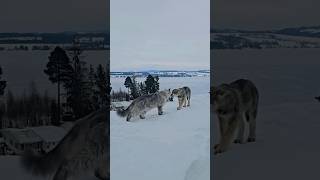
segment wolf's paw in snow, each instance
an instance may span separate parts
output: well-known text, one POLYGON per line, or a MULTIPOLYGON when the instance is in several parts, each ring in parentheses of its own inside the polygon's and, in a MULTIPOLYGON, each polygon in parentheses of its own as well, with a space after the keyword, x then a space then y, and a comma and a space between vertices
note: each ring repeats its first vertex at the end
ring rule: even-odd
POLYGON ((226 151, 226 148, 222 147, 220 144, 216 144, 214 147, 214 153, 215 155, 218 154, 222 153, 226 151))
POLYGON ((181 110, 181 108, 179 107, 177 107, 177 110, 181 110))
POLYGON ((248 140, 246 141, 251 142, 255 142, 257 140, 254 138, 248 138, 248 140))
POLYGON ((239 139, 235 139, 234 142, 236 144, 244 144, 245 142, 244 141, 239 139))

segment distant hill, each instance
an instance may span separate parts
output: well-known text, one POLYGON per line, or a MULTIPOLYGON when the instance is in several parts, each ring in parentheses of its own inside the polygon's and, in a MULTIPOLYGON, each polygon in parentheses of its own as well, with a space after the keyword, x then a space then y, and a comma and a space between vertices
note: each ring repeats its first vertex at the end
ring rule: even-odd
POLYGON ((109 35, 107 32, 87 32, 89 33, 83 32, 62 32, 60 33, 0 33, 0 44, 25 44, 29 43, 36 44, 67 44, 72 43, 72 42, 75 37, 84 42, 93 42, 100 41, 106 44, 108 44, 110 40, 109 35))
POLYGON ((215 29, 211 30, 211 49, 245 49, 249 48, 254 49, 277 48, 320 48, 320 26, 315 26, 311 27, 306 27, 288 28, 276 30, 263 30, 259 31, 230 29, 215 29))
POLYGON ((142 71, 134 72, 130 71, 124 72, 111 72, 111 77, 122 77, 133 76, 133 75, 137 77, 146 77, 149 75, 157 76, 162 77, 197 77, 210 76, 210 70, 205 70, 187 71, 169 70, 151 70, 149 71, 142 71))

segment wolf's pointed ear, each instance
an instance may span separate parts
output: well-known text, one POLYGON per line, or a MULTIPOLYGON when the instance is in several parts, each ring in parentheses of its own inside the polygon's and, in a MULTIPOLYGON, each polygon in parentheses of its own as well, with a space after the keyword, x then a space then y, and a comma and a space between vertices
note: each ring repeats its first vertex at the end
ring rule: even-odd
POLYGON ((170 93, 171 91, 170 87, 169 89, 168 89, 170 93))

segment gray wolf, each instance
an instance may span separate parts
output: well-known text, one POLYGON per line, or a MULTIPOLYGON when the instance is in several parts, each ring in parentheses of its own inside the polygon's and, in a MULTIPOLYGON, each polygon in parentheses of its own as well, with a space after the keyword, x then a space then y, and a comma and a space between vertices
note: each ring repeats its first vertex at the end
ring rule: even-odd
POLYGON ((36 175, 46 176, 55 173, 53 179, 54 180, 67 180, 71 177, 78 175, 80 175, 85 172, 93 172, 99 178, 105 180, 109 180, 109 123, 107 118, 109 118, 107 108, 103 108, 93 113, 92 113, 77 121, 70 131, 68 133, 53 150, 45 154, 38 154, 28 150, 21 159, 23 167, 36 175))
POLYGON ((129 122, 131 118, 136 116, 140 116, 141 119, 145 119, 145 114, 150 110, 154 108, 158 108, 158 114, 161 115, 163 114, 163 107, 170 97, 171 93, 170 89, 169 89, 150 94, 141 96, 137 98, 131 103, 127 109, 122 109, 117 111, 117 114, 122 117, 128 117, 125 119, 129 122))
POLYGON ((172 98, 176 96, 178 97, 178 105, 177 110, 179 110, 183 107, 190 106, 191 90, 189 87, 183 87, 181 88, 180 88, 172 90, 172 95, 171 93, 172 98))
POLYGON ((237 138, 233 141, 236 143, 245 143, 244 137, 245 127, 245 121, 249 122, 249 136, 247 140, 249 142, 254 142, 256 139, 256 121, 258 106, 259 97, 258 90, 254 84, 250 80, 240 79, 228 84, 222 84, 216 87, 211 87, 211 101, 213 105, 213 109, 217 116, 219 120, 220 134, 220 140, 219 144, 215 144, 215 154, 225 152, 232 142, 236 131, 238 131, 237 138))

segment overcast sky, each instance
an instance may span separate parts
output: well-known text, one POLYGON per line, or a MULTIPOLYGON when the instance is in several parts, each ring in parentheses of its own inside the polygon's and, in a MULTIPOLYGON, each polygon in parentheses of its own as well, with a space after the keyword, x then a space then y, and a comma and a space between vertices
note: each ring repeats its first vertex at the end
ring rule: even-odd
POLYGON ((203 69, 209 69, 209 53, 210 7, 210 0, 118 0, 111 0, 111 20, 110 24, 111 42, 111 71, 133 71, 137 70, 164 69, 192 70, 203 69))
POLYGON ((320 4, 320 0, 213 0, 211 4, 212 10, 211 14, 213 18, 211 20, 213 27, 218 28, 232 28, 255 29, 275 29, 286 27, 309 26, 320 25, 319 19, 320 15, 320 9, 319 11, 320 4))
POLYGON ((107 16, 109 9, 107 6, 109 0, 1 0, 0 9, 0 32, 50 32, 73 31, 87 31, 106 30, 108 27, 107 16))

